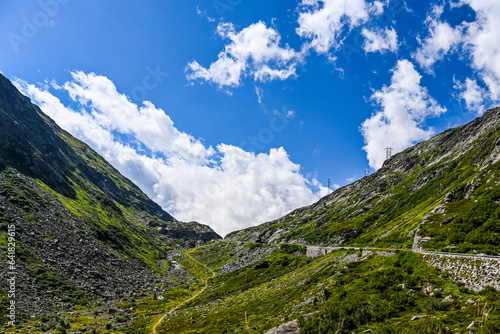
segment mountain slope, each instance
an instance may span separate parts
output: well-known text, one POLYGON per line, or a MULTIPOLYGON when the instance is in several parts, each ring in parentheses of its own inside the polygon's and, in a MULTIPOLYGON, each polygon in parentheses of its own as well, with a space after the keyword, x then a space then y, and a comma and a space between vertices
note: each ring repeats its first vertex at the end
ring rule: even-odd
MULTIPOLYGON (((316 258, 309 257, 306 247, 286 244, 276 245, 215 242, 186 252, 183 262, 191 258, 198 262, 198 269, 192 269, 197 264, 191 263, 191 270, 196 270, 201 278, 211 277, 200 265, 207 265, 217 276, 210 278, 206 290, 197 298, 188 302, 174 312, 167 312, 156 333, 253 333, 258 334, 297 333, 297 322, 301 333, 411 333, 468 333, 467 327, 475 321, 476 333, 497 333, 500 328, 500 293, 489 286, 480 293, 469 290, 461 284, 452 281, 447 274, 429 266, 424 256, 406 251, 393 252, 355 249, 340 249, 316 258), (276 326, 287 322, 290 328, 278 330, 276 326), (486 321, 483 313, 489 313, 486 321)), ((149 334, 148 329, 139 329, 137 325, 131 333, 138 334, 149 334)), ((166 300, 171 294, 165 293, 166 300)))
POLYGON ((416 231, 425 249, 461 252, 500 253, 500 204, 500 123, 500 109, 496 108, 487 112, 481 117, 463 126, 449 130, 405 150, 386 161, 381 169, 373 174, 335 191, 311 206, 298 209, 280 219, 230 234, 225 238, 229 240, 269 243, 289 242, 302 244, 363 246, 372 245, 399 248, 411 248, 416 231))
MULTIPOLYGON (((17 295, 16 300, 19 306, 20 317, 45 313, 58 307, 71 309, 75 303, 84 303, 93 298, 115 298, 119 295, 139 294, 151 288, 162 279, 157 274, 167 272, 169 265, 165 259, 168 250, 177 245, 192 246, 220 237, 207 226, 196 223, 183 224, 177 221, 149 198, 129 180, 123 176, 92 149, 60 128, 15 88, 8 79, 0 75, 0 201, 1 253, 7 254, 7 231, 13 232, 16 244, 17 295)), ((0 283, 0 298, 8 289, 6 280, 2 279, 0 283)), ((2 256, 0 266, 7 268, 6 258, 2 256)))
POLYGON ((70 198, 76 198, 76 191, 74 187, 75 179, 80 182, 79 178, 85 178, 89 181, 99 190, 121 204, 125 203, 141 210, 147 211, 165 221, 174 221, 173 217, 164 211, 133 184, 99 156, 95 151, 60 128, 36 106, 30 103, 29 99, 21 94, 5 77, 0 77, 0 109, 1 113, 0 134, 0 144, 2 148, 0 152, 0 169, 11 167, 30 177, 38 179, 60 194, 70 198))
MULTIPOLYGON (((497 171, 499 110, 489 112, 471 124, 448 131, 395 156, 377 173, 337 191, 311 206, 299 209, 279 220, 231 234, 231 238, 261 243, 206 241, 218 237, 210 228, 196 223, 178 223, 85 145, 60 129, 5 80, 0 81, 0 144, 7 149, 0 153, 0 195, 1 253, 7 254, 7 230, 15 233, 17 324, 4 329, 18 333, 123 333, 127 334, 172 333, 297 333, 299 326, 301 333, 498 333, 500 329, 500 293, 486 284, 498 278, 498 259, 470 258, 375 248, 325 249, 280 243, 373 245, 409 248, 415 239, 428 248, 449 250, 497 252, 497 171), (188 250, 177 246, 199 246, 188 250)), ((8 281, 1 270, 0 291, 0 318, 6 320, 8 281)), ((9 263, 1 256, 0 265, 7 269, 9 263)))
MULTIPOLYGON (((203 246, 176 253, 173 262, 176 268, 171 271, 179 273, 183 266, 185 275, 178 275, 179 284, 165 285, 152 295, 141 298, 124 298, 110 305, 109 303, 59 312, 49 317, 31 319, 15 328, 20 333, 72 333, 85 332, 137 334, 238 333, 272 334, 281 333, 303 333, 360 333, 364 332, 413 334, 424 333, 498 333, 500 329, 500 293, 489 286, 476 293, 460 283, 453 282, 448 273, 429 266, 427 256, 406 251, 388 251, 372 249, 339 249, 318 257, 312 257, 307 247, 287 244, 277 245, 234 243, 215 241, 203 246), (66 329, 59 328, 61 323, 66 329)), ((448 258, 455 268, 462 265, 459 259, 448 258)))

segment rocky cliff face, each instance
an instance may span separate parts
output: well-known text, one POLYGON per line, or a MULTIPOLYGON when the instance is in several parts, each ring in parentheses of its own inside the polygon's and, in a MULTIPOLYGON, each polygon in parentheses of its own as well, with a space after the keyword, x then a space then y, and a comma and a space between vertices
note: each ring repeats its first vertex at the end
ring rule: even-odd
MULTIPOLYGON (((180 223, 148 198, 140 189, 122 175, 89 147, 60 128, 25 97, 4 77, 0 75, 0 242, 1 251, 0 266, 7 269, 6 262, 8 231, 15 237, 15 264, 17 288, 16 301, 26 317, 46 313, 58 307, 70 309, 76 304, 103 298, 112 299, 118 296, 136 296, 147 292, 162 279, 157 274, 168 272, 168 263, 164 260, 172 247, 198 245, 220 237, 207 226, 196 223, 180 223)), ((0 300, 4 299, 9 287, 2 269, 2 278, 0 282, 0 300)))
POLYGON ((166 224, 158 224, 158 222, 150 222, 150 226, 155 227, 160 238, 172 241, 173 242, 180 240, 194 247, 216 239, 223 239, 219 235, 212 230, 208 225, 204 225, 197 222, 170 222, 166 224))
POLYGON ((418 228, 420 236, 426 239, 425 248, 446 251, 500 253, 500 227, 498 222, 500 193, 500 109, 496 108, 487 112, 481 117, 466 125, 449 130, 405 150, 386 161, 381 169, 375 173, 337 190, 310 206, 298 209, 279 219, 251 228, 229 234, 226 238, 232 240, 268 243, 285 242, 331 246, 344 245, 374 245, 390 247, 411 248, 413 238, 418 228))

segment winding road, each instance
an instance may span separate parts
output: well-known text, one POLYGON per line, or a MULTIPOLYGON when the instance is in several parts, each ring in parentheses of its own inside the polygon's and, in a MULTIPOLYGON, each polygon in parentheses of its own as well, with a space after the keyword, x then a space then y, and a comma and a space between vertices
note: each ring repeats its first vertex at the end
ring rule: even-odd
MULTIPOLYGON (((370 246, 359 247, 341 246, 319 246, 302 244, 292 243, 295 245, 306 247, 308 256, 318 256, 326 254, 336 250, 349 249, 356 250, 361 249, 369 251, 389 251, 394 252, 398 250, 405 251, 427 255, 435 255, 453 258, 464 258, 474 260, 482 259, 487 260, 500 261, 500 256, 481 254, 457 253, 445 252, 429 251, 425 250, 419 246, 420 237, 418 235, 418 228, 414 237, 412 249, 381 248, 370 246)), ((223 239, 222 242, 227 242, 247 243, 243 241, 229 240, 223 239)))
POLYGON ((364 247, 326 247, 320 246, 300 245, 307 247, 307 252, 324 252, 320 255, 326 254, 335 250, 350 249, 356 250, 357 249, 361 249, 369 251, 391 251, 393 252, 398 250, 403 251, 407 251, 427 255, 437 255, 446 257, 457 258, 464 258, 476 260, 479 259, 489 260, 500 261, 500 256, 489 255, 483 254, 476 254, 454 253, 446 252, 428 251, 421 249, 398 249, 388 248, 364 247))

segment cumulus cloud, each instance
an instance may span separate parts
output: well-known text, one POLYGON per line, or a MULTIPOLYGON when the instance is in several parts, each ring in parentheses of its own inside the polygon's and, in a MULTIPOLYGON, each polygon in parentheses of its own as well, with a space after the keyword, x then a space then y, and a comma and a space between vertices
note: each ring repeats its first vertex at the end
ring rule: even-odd
POLYGON ((65 83, 64 88, 73 100, 78 102, 83 106, 88 106, 91 111, 92 117, 96 119, 99 125, 105 129, 111 131, 119 130, 123 134, 132 135, 139 141, 155 153, 162 153, 172 157, 183 159, 188 163, 199 164, 204 164, 210 156, 214 154, 212 147, 206 148, 202 143, 191 136, 176 129, 172 120, 160 109, 155 107, 152 103, 147 101, 140 107, 130 101, 126 95, 118 93, 113 82, 107 78, 93 73, 88 74, 78 71, 72 73, 73 81, 65 83))
POLYGON ((55 93, 46 88, 40 88, 20 80, 16 83, 19 89, 40 106, 45 113, 73 135, 87 143, 121 172, 133 181, 154 200, 175 217, 184 221, 196 220, 209 225, 222 234, 277 218, 298 207, 312 203, 329 192, 314 179, 308 179, 301 174, 300 165, 293 163, 284 148, 271 149, 268 153, 255 154, 231 145, 219 144, 216 148, 206 147, 197 139, 176 129, 172 121, 162 110, 147 101, 141 106, 134 105, 125 95, 118 93, 115 86, 108 78, 91 73, 73 72, 73 80, 61 86, 53 84, 51 89, 57 89, 55 93), (55 94, 67 94, 76 103, 74 108, 66 107, 55 94), (122 135, 130 136, 126 142, 119 141, 122 135))
POLYGON ((219 55, 218 59, 207 68, 194 61, 187 64, 186 71, 187 79, 191 81, 198 79, 213 83, 220 87, 234 88, 240 86, 242 78, 250 76, 256 81, 262 82, 276 80, 283 80, 296 75, 296 66, 302 56, 287 45, 281 46, 281 36, 275 29, 267 27, 264 23, 260 21, 237 32, 233 24, 229 23, 222 23, 218 25, 217 32, 220 37, 231 41, 219 55))
POLYGON ((366 22, 370 18, 370 14, 379 15, 383 13, 383 9, 386 4, 379 1, 368 3, 364 0, 302 0, 299 6, 300 13, 298 20, 299 27, 296 29, 296 33, 303 38, 309 39, 307 47, 314 49, 317 53, 324 54, 329 54, 331 49, 338 49, 342 44, 348 31, 355 27, 359 26, 366 22))
POLYGON ((456 83, 455 87, 461 92, 457 95, 465 101, 468 108, 480 113, 484 108, 480 107, 479 103, 488 103, 495 104, 500 102, 500 19, 500 2, 493 0, 461 0, 451 5, 455 7, 468 6, 476 12, 476 20, 472 22, 464 22, 452 28, 448 23, 441 20, 441 16, 444 10, 444 6, 434 6, 426 20, 429 26, 429 35, 420 42, 421 46, 413 55, 418 64, 428 71, 432 71, 432 66, 438 61, 442 60, 446 55, 455 52, 461 51, 460 55, 474 71, 474 75, 478 80, 467 80, 462 83, 456 83), (482 86, 488 88, 483 90, 482 86))
POLYGON ((458 46, 462 36, 462 26, 452 27, 447 22, 441 22, 436 18, 428 18, 429 26, 429 36, 422 40, 420 40, 420 46, 413 56, 420 66, 430 71, 431 67, 438 61, 443 59, 447 54, 458 46))
MULTIPOLYGON (((330 50, 339 48, 350 30, 367 22, 371 17, 381 15, 389 4, 389 0, 367 2, 363 0, 302 0, 298 7, 299 13, 297 33, 300 37, 308 40, 302 47, 301 51, 295 51, 286 44, 281 46, 281 36, 279 32, 260 21, 238 31, 232 23, 219 23, 216 32, 220 37, 229 41, 224 50, 219 53, 217 60, 206 67, 195 60, 188 63, 185 69, 187 79, 192 82, 198 80, 214 84, 230 93, 230 89, 242 86, 242 78, 251 77, 258 82, 263 82, 277 80, 285 80, 296 75, 297 66, 303 62, 304 57, 310 49, 314 49, 317 53, 326 54, 333 60, 330 50)), ((389 50, 394 52, 397 48, 397 36, 394 29, 390 29, 370 31, 365 29, 364 35, 367 39, 364 48, 370 52, 389 50)), ((203 15, 202 11, 197 8, 197 13, 203 15)))
POLYGON ((398 48, 398 39, 396 31, 392 28, 369 30, 363 27, 362 34, 365 38, 364 42, 363 47, 366 53, 373 52, 379 52, 383 53, 387 50, 391 52, 396 52, 398 48))
POLYGON ((349 183, 350 183, 354 182, 357 178, 357 176, 353 176, 353 177, 348 178, 345 180, 349 183))
POLYGON ((470 54, 473 68, 478 71, 481 78, 488 88, 492 101, 496 102, 500 101, 500 19, 500 2, 496 0, 462 0, 461 3, 465 5, 469 5, 476 13, 477 20, 467 25, 467 31, 464 38, 464 49, 470 54))
POLYGON ((391 86, 384 86, 381 90, 373 92, 372 99, 380 106, 380 110, 364 121, 360 128, 366 144, 363 148, 366 152, 370 167, 377 169, 381 167, 385 159, 385 147, 389 146, 393 148, 394 152, 398 152, 418 141, 430 138, 434 133, 433 128, 426 128, 424 122, 427 117, 437 116, 447 110, 440 106, 429 94, 426 88, 420 85, 421 76, 415 69, 413 64, 407 60, 400 60, 392 71, 391 86))
POLYGON ((477 81, 467 78, 463 83, 456 81, 455 82, 454 88, 459 91, 459 98, 465 101, 468 110, 475 112, 480 115, 485 111, 485 107, 484 102, 487 95, 486 91, 478 85, 477 81))

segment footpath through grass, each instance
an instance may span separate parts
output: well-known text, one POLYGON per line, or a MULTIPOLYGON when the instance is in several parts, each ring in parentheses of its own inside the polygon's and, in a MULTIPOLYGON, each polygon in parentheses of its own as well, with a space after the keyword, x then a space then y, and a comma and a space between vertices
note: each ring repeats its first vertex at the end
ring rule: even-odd
MULTIPOLYGON (((181 308, 181 307, 197 298, 207 289, 210 279, 215 277, 215 272, 204 264, 193 258, 190 252, 185 252, 186 256, 192 261, 201 266, 209 272, 211 273, 211 277, 204 277, 205 282, 205 286, 199 291, 194 295, 188 299, 182 302, 173 308, 167 313, 160 317, 154 324, 152 328, 152 333, 157 334, 157 328, 163 324, 165 317, 172 314, 172 313, 181 308)), ((204 276, 204 273, 201 274, 204 276)))

